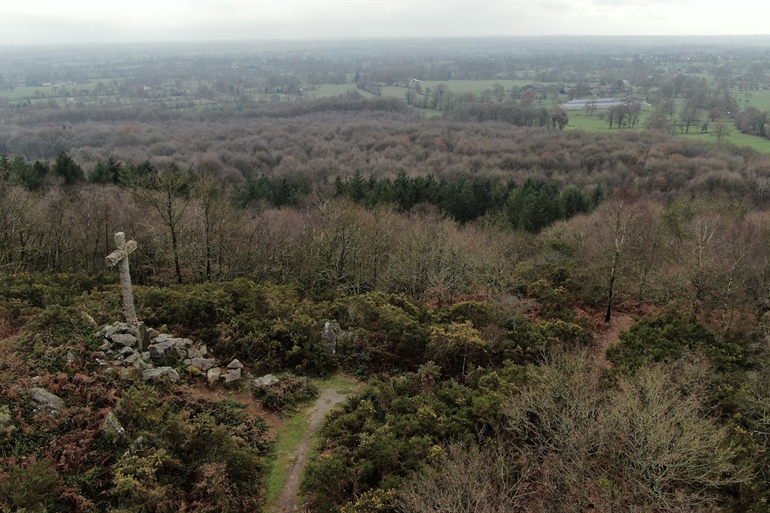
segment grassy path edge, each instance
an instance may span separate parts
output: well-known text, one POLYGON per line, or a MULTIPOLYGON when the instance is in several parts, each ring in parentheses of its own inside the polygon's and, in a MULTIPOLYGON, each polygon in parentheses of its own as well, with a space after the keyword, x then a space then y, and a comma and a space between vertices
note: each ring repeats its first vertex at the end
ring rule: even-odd
MULTIPOLYGON (((287 483, 287 471, 293 466, 295 458, 295 452, 305 439, 306 433, 311 428, 310 413, 317 405, 317 400, 304 405, 296 412, 286 417, 277 430, 275 444, 268 465, 268 470, 265 483, 266 489, 266 499, 263 511, 267 513, 278 513, 280 505, 279 501, 287 483)), ((351 395, 356 389, 356 385, 349 379, 339 374, 326 379, 313 381, 319 390, 319 399, 324 396, 324 391, 335 390, 338 394, 351 395)), ((311 438, 315 447, 316 435, 312 433, 311 438)))

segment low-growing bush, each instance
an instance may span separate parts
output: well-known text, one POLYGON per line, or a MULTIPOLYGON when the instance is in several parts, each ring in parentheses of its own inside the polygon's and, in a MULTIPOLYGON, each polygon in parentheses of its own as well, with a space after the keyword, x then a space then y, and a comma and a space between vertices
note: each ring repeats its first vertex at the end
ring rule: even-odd
POLYGON ((49 509, 59 497, 59 476, 50 466, 49 462, 45 460, 39 460, 26 467, 18 466, 12 466, 5 472, 0 485, 0 504, 14 511, 49 511, 49 509))
POLYGON ((715 367, 725 370, 741 365, 744 359, 742 348, 734 343, 718 339, 713 332, 700 323, 682 319, 676 312, 672 311, 665 315, 644 318, 639 320, 627 331, 620 334, 620 342, 607 349, 607 357, 615 365, 619 372, 629 372, 651 363, 662 362, 672 362, 684 356, 685 352, 695 350, 704 351, 715 367))

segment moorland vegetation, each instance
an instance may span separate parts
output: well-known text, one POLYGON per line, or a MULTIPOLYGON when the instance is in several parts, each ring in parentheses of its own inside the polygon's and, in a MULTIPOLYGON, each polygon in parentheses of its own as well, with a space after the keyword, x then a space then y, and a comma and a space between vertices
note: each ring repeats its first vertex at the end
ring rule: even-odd
MULTIPOLYGON (((369 85, 360 94, 231 108, 179 110, 141 105, 28 106, 3 110, 0 168, 0 507, 13 511, 257 511, 264 507, 274 434, 262 416, 315 397, 311 379, 341 371, 361 381, 360 389, 326 418, 302 482, 307 512, 508 511, 767 511, 770 456, 768 382, 770 279, 768 204, 770 155, 725 141, 689 140, 663 130, 561 130, 551 107, 541 107, 552 122, 533 125, 470 116, 424 117, 405 101, 372 95, 369 85), (277 393, 256 392, 263 407, 211 394, 204 377, 183 365, 179 383, 149 384, 132 368, 101 361, 99 327, 122 318, 119 280, 103 263, 119 230, 139 244, 130 258, 139 318, 148 326, 197 340, 222 361, 237 358, 252 377, 272 373, 286 378, 277 393), (38 387, 57 395, 65 406, 56 416, 35 409, 30 392, 38 387), (325 322, 338 322, 342 334, 333 353, 323 335, 325 322), (120 421, 126 437, 115 437, 103 429, 109 414, 120 421)), ((644 60, 609 60, 607 74, 644 67, 644 60)), ((343 59, 317 67, 345 75, 349 62, 343 59)))

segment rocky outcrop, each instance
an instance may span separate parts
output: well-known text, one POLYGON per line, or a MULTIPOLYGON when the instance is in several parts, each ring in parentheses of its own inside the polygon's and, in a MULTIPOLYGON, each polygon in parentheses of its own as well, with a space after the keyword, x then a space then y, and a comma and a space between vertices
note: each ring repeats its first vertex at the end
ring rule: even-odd
POLYGON ((142 380, 152 383, 174 383, 180 379, 178 369, 185 369, 193 376, 205 374, 210 386, 215 386, 222 381, 229 386, 238 385, 241 380, 244 366, 235 358, 224 368, 217 365, 217 360, 210 356, 206 344, 198 344, 188 338, 176 338, 166 333, 161 333, 141 325, 130 325, 126 323, 116 323, 101 329, 96 333, 104 340, 95 356, 98 364, 109 368, 122 367, 121 376, 129 376, 132 367, 142 373, 142 380))

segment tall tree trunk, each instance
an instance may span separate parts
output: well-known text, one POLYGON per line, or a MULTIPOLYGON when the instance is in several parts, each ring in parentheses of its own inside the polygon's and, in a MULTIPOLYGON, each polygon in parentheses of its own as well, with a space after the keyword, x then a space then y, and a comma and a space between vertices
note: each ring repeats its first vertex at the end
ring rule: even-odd
POLYGON ((174 259, 175 271, 178 283, 182 285, 182 277, 178 251, 177 236, 175 226, 171 224, 170 229, 172 241, 172 250, 174 259))
POLYGON ((614 296, 614 284, 616 277, 617 268, 620 252, 617 248, 613 256, 613 258, 608 288, 608 302, 604 322, 610 322, 611 318, 612 309, 614 296))

